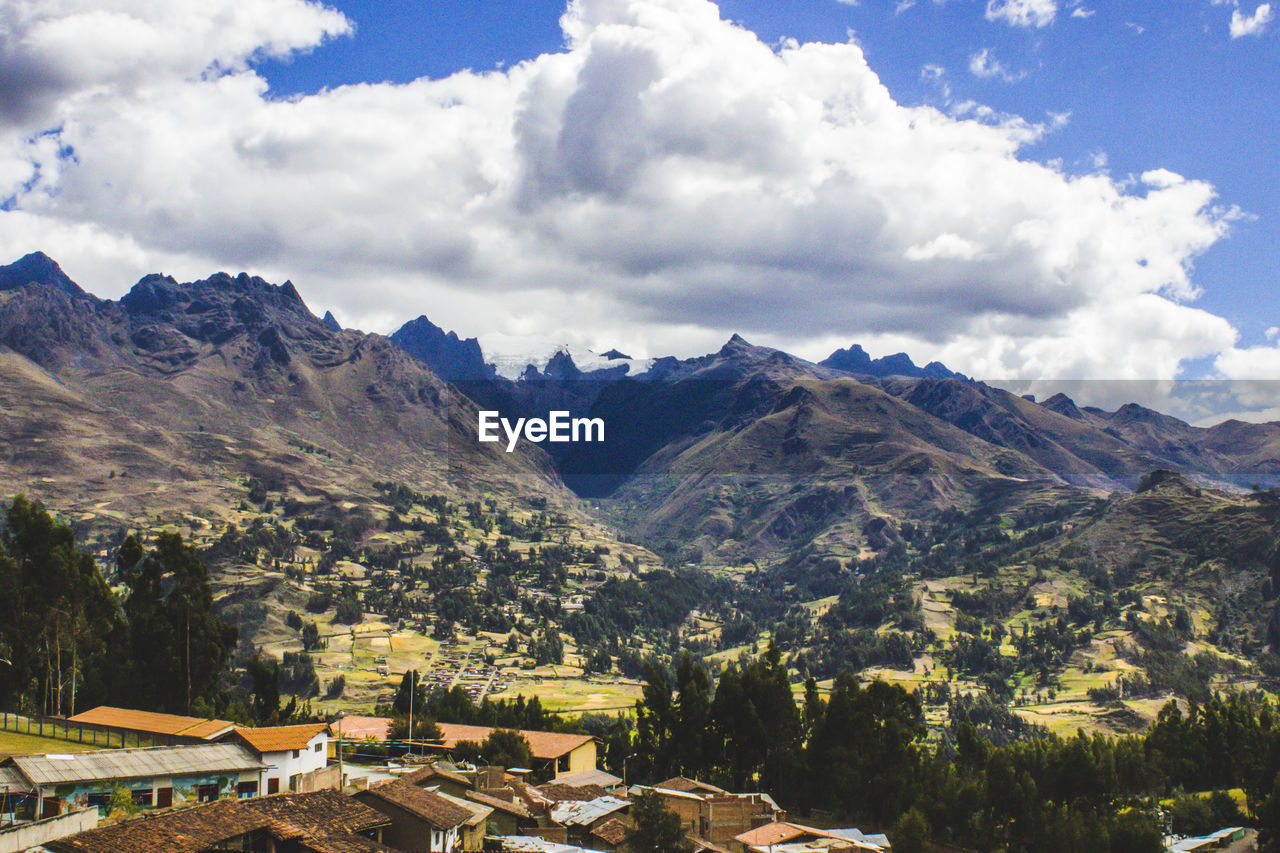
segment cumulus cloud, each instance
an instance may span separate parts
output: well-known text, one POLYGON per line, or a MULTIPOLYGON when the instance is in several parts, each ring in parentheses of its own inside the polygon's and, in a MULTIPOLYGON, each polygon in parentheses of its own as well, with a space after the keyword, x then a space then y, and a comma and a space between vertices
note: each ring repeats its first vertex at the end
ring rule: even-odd
POLYGON ((995 56, 991 48, 985 48, 970 55, 969 62, 969 70, 974 76, 984 79, 998 78, 1006 82, 1017 82, 1025 77, 1025 72, 1015 73, 1010 72, 995 56))
POLYGON ((986 20, 997 22, 1003 22, 1013 26, 1027 28, 1042 28, 1052 23, 1057 13, 1056 0, 988 0, 985 13, 986 20))
MULTIPOLYGON (((19 68, 38 84, 30 95, 11 90, 0 135, 0 258, 43 248, 101 296, 117 295, 136 276, 159 268, 189 278, 221 268, 292 278, 315 307, 331 307, 346 324, 385 332, 419 312, 465 333, 537 333, 603 349, 617 344, 635 355, 706 352, 735 331, 821 358, 830 341, 898 340, 969 373, 988 376, 1173 376, 1183 359, 1210 356, 1235 344, 1226 321, 1185 304, 1198 295, 1190 274, 1194 259, 1224 235, 1234 214, 1217 206, 1212 186, 1155 169, 1133 187, 1102 174, 1072 175, 1029 159, 1025 149, 1054 128, 967 103, 948 113, 896 103, 855 44, 765 44, 703 0, 573 0, 562 17, 566 49, 501 70, 405 83, 346 86, 288 100, 274 99, 247 61, 258 53, 308 49, 351 28, 337 12, 297 0, 148 4, 116 1, 134 33, 108 52, 70 1, 3 12, 0 79, 19 68), (83 66, 54 59, 79 48, 109 54, 83 66)), ((1044 26, 1057 10, 1049 0, 990 3, 988 15, 1021 26, 1044 26)))
POLYGON ((1230 35, 1234 39, 1250 35, 1260 35, 1265 31, 1268 24, 1273 20, 1274 16, 1270 3, 1263 3, 1257 7, 1251 15, 1242 14, 1239 8, 1233 9, 1229 27, 1230 35))

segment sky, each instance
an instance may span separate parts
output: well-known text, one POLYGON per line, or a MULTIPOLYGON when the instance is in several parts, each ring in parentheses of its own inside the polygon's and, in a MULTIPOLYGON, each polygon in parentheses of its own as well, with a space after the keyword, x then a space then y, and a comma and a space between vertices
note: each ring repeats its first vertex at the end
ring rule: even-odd
MULTIPOLYGON (((318 3, 295 0, 15 0, 0 7, 0 259, 43 249, 90 291, 115 299, 145 273, 163 271, 188 281, 221 269, 294 282, 317 314, 329 308, 345 325, 386 333, 419 314, 482 343, 537 338, 646 356, 711 352, 733 333, 814 359, 858 341, 875 356, 901 350, 982 378, 1027 381, 1221 379, 1280 380, 1280 5, 1246 0, 1093 3, 1088 0, 722 0, 624 0, 318 3)), ((1257 395, 1225 407, 1273 407, 1257 395)))

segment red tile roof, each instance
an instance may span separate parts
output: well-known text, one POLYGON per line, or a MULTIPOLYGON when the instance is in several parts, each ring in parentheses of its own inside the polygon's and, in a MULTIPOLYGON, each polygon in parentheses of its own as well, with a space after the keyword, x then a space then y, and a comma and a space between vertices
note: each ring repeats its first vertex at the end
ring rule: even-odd
POLYGON ((235 733, 259 753, 281 752, 304 749, 318 735, 327 732, 328 726, 325 722, 299 725, 254 728, 236 727, 235 733))
MULTIPOLYGON (((521 734, 528 740, 533 757, 542 760, 555 759, 596 739, 589 735, 583 735, 519 730, 521 734)), ((453 749, 459 741, 484 742, 495 729, 492 727, 446 723, 437 723, 442 733, 444 749, 453 749)))
POLYGON ((317 853, 369 853, 389 850, 354 834, 389 825, 389 819, 375 810, 333 790, 304 794, 288 794, 248 800, 227 800, 136 818, 111 826, 91 830, 55 841, 45 842, 45 846, 60 853, 195 853, 254 831, 264 830, 279 840, 296 840, 302 848, 317 853))
POLYGON ((394 721, 390 718, 367 716, 349 715, 330 723, 329 729, 332 736, 337 737, 340 731, 344 740, 366 740, 371 739, 377 742, 385 742, 389 737, 391 728, 394 721))
POLYGON ((372 786, 362 793, 410 812, 428 822, 436 829, 445 830, 455 828, 472 819, 473 812, 444 798, 437 794, 402 780, 398 779, 372 786))
POLYGON ((591 835, 599 838, 608 844, 616 847, 622 845, 625 841, 630 829, 623 821, 617 818, 611 818, 592 829, 591 835))
POLYGON ((211 740, 231 729, 234 724, 226 721, 166 714, 105 706, 100 706, 69 718, 70 722, 162 735, 211 740))

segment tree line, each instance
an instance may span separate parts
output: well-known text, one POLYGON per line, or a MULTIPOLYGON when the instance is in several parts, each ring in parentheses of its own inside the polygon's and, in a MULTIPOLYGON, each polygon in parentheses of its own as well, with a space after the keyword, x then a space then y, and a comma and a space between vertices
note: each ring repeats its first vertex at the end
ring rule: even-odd
POLYGON ((213 614, 209 575, 197 552, 174 533, 159 533, 148 549, 132 535, 124 539, 116 555, 114 590, 90 555, 78 550, 72 529, 56 520, 38 503, 18 495, 0 520, 0 677, 0 708, 29 713, 66 716, 103 703, 172 713, 208 715, 227 704, 228 673, 237 638, 237 631, 213 614))
POLYGON ((1248 821, 1222 791, 1243 788, 1267 849, 1280 851, 1280 711, 1262 694, 1215 695, 1185 711, 1171 701, 1146 733, 1119 738, 1098 734, 1060 738, 1038 727, 1026 727, 1024 738, 997 745, 986 737, 980 722, 961 714, 940 737, 929 738, 919 698, 904 688, 878 680, 863 684, 847 673, 837 677, 828 696, 810 679, 797 701, 779 651, 772 647, 758 657, 733 663, 714 681, 702 663, 685 655, 672 675, 651 667, 637 709, 635 740, 605 750, 608 767, 634 781, 656 782, 677 774, 702 779, 736 791, 769 791, 792 815, 821 815, 888 830, 897 850, 909 850, 926 839, 975 850, 1161 852, 1164 831, 1203 832, 1215 819, 1229 825, 1248 821), (1190 795, 1219 791, 1215 798, 1190 795))

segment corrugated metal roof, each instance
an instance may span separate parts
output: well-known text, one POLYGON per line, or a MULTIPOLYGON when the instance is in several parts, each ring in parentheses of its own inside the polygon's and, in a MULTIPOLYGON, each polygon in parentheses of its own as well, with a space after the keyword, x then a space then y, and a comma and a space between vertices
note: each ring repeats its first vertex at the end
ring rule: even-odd
POLYGON ((587 826, 612 813, 629 806, 629 801, 606 795, 589 801, 562 801, 553 806, 550 813, 552 820, 563 825, 574 825, 587 826))
POLYGON ((601 853, 588 848, 583 848, 550 841, 534 836, 499 836, 499 840, 503 850, 509 853, 601 853))
POLYGON ((185 746, 95 751, 64 755, 50 754, 13 757, 10 761, 25 777, 39 785, 57 784, 90 781, 200 775, 262 769, 266 767, 239 744, 210 744, 185 746))
POLYGON ((0 790, 9 790, 13 791, 24 790, 28 790, 32 787, 30 783, 16 768, 0 766, 0 790))
POLYGON ((623 781, 620 777, 615 776, 603 770, 592 769, 566 775, 558 776, 555 781, 559 784, 573 786, 600 785, 600 787, 607 788, 617 785, 623 781))

